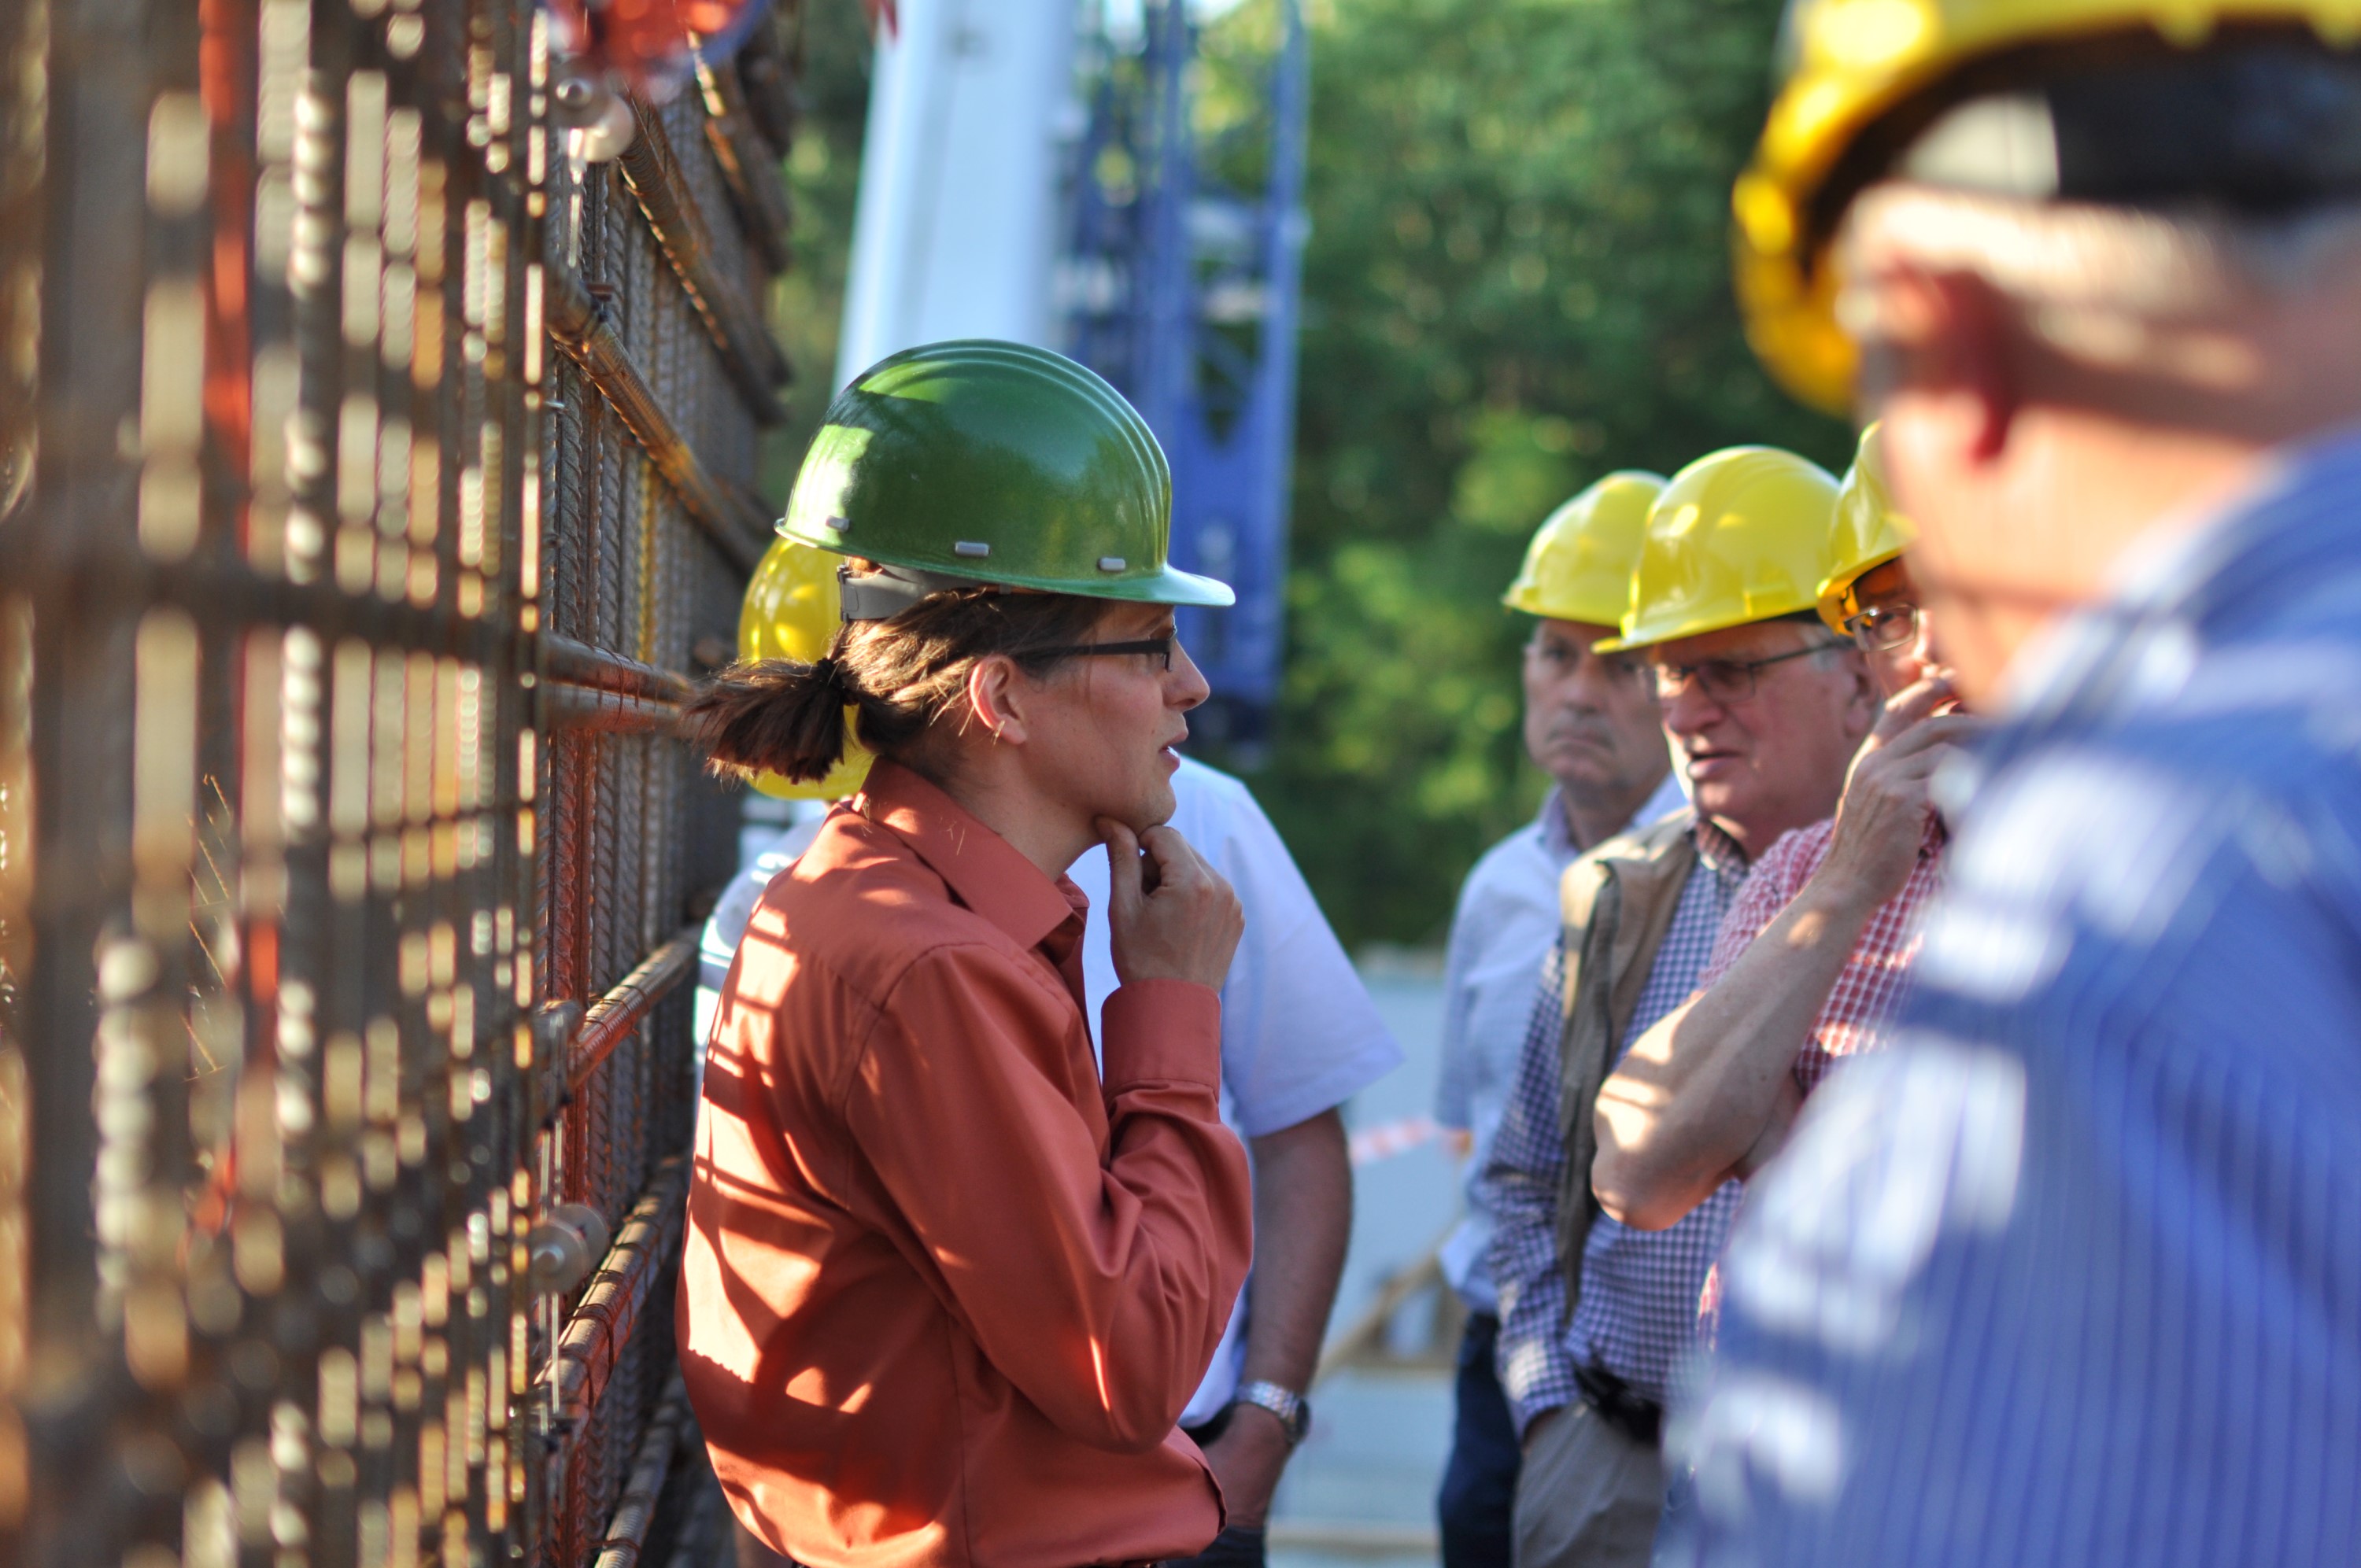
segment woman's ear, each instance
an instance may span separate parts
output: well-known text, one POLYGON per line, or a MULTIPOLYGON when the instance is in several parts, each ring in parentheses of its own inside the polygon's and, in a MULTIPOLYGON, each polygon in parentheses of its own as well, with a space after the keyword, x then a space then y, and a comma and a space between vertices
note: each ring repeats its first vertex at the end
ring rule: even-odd
POLYGON ((964 696, 970 712, 965 717, 985 730, 994 741, 1020 745, 1027 740, 1025 683, 1015 661, 1003 654, 993 654, 978 659, 968 674, 964 696))

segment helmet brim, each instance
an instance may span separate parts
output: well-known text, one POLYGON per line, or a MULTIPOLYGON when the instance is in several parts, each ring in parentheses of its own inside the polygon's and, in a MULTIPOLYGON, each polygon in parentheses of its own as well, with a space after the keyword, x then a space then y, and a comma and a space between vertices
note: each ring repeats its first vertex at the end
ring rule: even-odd
POLYGON ((1080 587, 1060 584, 1056 590, 1087 597, 1191 607, 1229 608, 1236 603, 1236 595, 1229 586, 1210 577, 1180 570, 1168 565, 1149 577, 1129 580, 1112 580, 1103 587, 1080 587))
POLYGON ((1807 601, 1785 608, 1733 617, 1708 616, 1682 621, 1661 621, 1640 626, 1611 639, 1604 639, 1592 645, 1592 653, 1642 651, 1673 641, 1761 623, 1766 623, 1817 610, 1816 603, 1807 601))

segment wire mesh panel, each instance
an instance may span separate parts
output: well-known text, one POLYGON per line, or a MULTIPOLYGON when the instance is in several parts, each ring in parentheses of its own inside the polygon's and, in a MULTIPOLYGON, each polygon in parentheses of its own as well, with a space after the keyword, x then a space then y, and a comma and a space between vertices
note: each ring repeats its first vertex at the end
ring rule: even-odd
POLYGON ((782 19, 663 106, 628 101, 636 134, 617 161, 584 164, 553 115, 570 77, 544 14, 517 0, 18 0, 0 16, 0 1559, 139 1568, 689 1560, 714 1534, 713 1490, 673 1372, 669 1310, 693 1094, 686 995, 694 921, 731 869, 735 813, 673 737, 688 674, 729 640, 766 510, 748 488, 785 368, 759 323, 766 266, 784 262, 782 19))

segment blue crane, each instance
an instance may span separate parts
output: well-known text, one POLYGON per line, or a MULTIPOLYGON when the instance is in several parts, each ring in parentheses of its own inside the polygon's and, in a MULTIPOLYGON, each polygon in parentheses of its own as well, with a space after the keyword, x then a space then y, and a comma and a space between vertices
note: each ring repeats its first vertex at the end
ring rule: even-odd
POLYGON ((1301 0, 1275 0, 1279 25, 1257 116, 1213 137, 1199 132, 1191 82, 1203 27, 1186 0, 1144 0, 1136 34, 1126 39, 1103 24, 1087 61, 1093 79, 1087 127, 1075 147, 1068 180, 1068 223, 1059 292, 1065 348, 1126 392, 1162 441, 1175 477, 1172 551, 1176 564, 1231 582, 1239 596, 1235 609, 1181 611, 1181 636, 1212 684, 1214 698, 1193 720, 1199 733, 1248 764, 1267 750, 1279 690, 1300 296, 1309 60, 1301 0))

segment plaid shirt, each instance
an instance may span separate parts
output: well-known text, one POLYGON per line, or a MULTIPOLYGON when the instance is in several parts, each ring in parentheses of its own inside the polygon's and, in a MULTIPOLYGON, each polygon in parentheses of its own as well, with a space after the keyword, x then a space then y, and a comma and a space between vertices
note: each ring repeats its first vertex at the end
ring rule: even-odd
MULTIPOLYGON (((1910 971, 1919 948, 1918 912, 1936 889, 1946 833, 1938 822, 1929 820, 1918 860, 1900 893, 1872 914, 1793 1064, 1792 1073, 1801 1092, 1808 1098, 1838 1059, 1873 1048, 1908 989, 1910 971)), ((1782 836, 1754 866, 1725 920, 1697 989, 1712 989, 1788 905, 1824 863, 1836 826, 1833 817, 1782 836)), ((1721 1278, 1718 1266, 1708 1276, 1698 1302, 1702 1334, 1710 1345, 1718 1332, 1721 1278)))
MULTIPOLYGON (((1936 888, 1945 834, 1930 820, 1917 861, 1900 893, 1873 913, 1830 992, 1792 1069, 1797 1086, 1807 1097, 1838 1059, 1874 1047, 1880 1025, 1891 1016, 1907 990, 1910 971, 1919 947, 1917 914, 1936 888)), ((1833 817, 1782 836, 1753 867, 1724 921, 1697 988, 1712 988, 1802 890, 1826 860, 1835 826, 1833 817)))
MULTIPOLYGON (((1497 1222, 1489 1264, 1501 1303, 1498 1368, 1521 1434, 1537 1416, 1576 1398, 1576 1365, 1601 1367, 1651 1399, 1665 1400, 1674 1373, 1694 1339, 1698 1294, 1734 1212, 1740 1187, 1732 1182, 1669 1230, 1642 1233, 1600 1214, 1592 1224, 1584 1256, 1580 1300, 1567 1321, 1565 1279, 1556 1251, 1558 1198, 1566 1162, 1560 1112, 1564 935, 1545 966, 1510 1098, 1482 1178, 1497 1222)), ((1708 824, 1697 828, 1700 858, 1685 888, 1636 1007, 1622 1048, 1692 993, 1746 869, 1736 847, 1708 824)))

